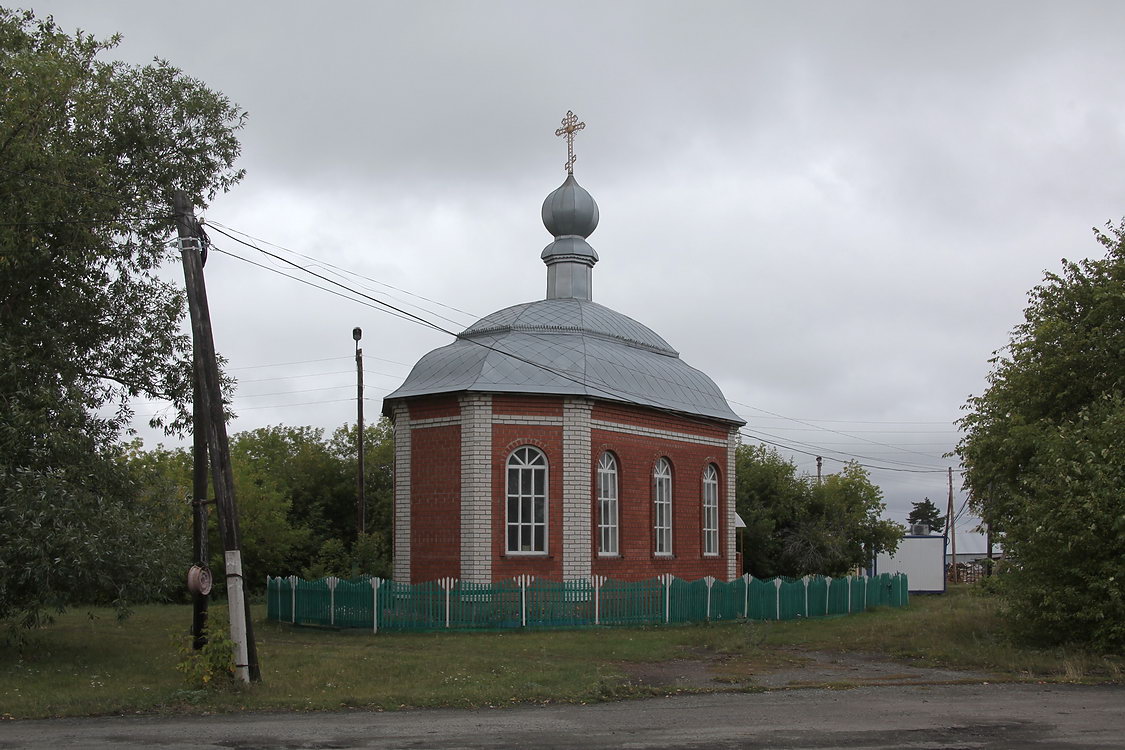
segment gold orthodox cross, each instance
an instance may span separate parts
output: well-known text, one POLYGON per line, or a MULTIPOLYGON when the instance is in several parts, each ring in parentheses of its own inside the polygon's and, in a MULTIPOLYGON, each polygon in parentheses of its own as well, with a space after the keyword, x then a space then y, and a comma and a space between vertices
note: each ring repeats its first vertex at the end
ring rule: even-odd
POLYGON ((565 166, 568 174, 573 174, 573 165, 576 160, 573 149, 573 145, 575 134, 586 127, 584 122, 579 122, 577 117, 573 112, 568 110, 567 114, 561 121, 563 127, 558 128, 555 132, 555 136, 561 136, 566 138, 568 149, 568 160, 565 166))

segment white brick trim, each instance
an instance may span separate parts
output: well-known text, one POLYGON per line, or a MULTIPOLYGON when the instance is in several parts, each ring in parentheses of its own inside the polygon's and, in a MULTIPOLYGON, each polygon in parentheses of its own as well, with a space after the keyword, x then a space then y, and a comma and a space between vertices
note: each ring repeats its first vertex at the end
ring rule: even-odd
POLYGON ((734 580, 737 576, 741 575, 741 571, 737 569, 736 548, 736 539, 737 531, 735 527, 736 501, 736 455, 740 434, 738 428, 734 427, 729 432, 727 442, 726 494, 727 510, 727 541, 728 569, 727 581, 734 580))
POLYGON ((461 509, 460 513, 461 561, 461 580, 474 583, 491 583, 492 576, 492 398, 490 394, 467 393, 459 397, 461 412, 461 509))
POLYGON ((568 398, 564 400, 563 433, 563 496, 562 500, 563 536, 562 571, 564 581, 591 576, 592 527, 591 506, 592 457, 591 452, 591 425, 592 401, 581 398, 568 398))
POLYGON ((719 447, 727 447, 729 439, 714 438, 671 431, 637 426, 602 420, 590 420, 590 424, 593 429, 600 429, 627 434, 649 437, 653 437, 692 443, 709 445, 719 447))
POLYGON ((492 424, 523 425, 543 425, 558 426, 564 424, 565 417, 520 415, 492 415, 492 424))
POLYGON ((458 425, 462 424, 462 416, 449 416, 428 418, 415 420, 410 423, 413 429, 458 425))
POLYGON ((393 529, 393 579, 398 582, 410 583, 411 481, 411 426, 408 407, 402 402, 393 407, 394 441, 394 496, 393 529))

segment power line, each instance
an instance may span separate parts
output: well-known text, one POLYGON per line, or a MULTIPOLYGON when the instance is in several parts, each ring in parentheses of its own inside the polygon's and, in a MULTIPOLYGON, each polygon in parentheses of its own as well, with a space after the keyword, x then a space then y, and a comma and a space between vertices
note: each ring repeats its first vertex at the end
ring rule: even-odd
MULTIPOLYGON (((239 412, 264 409, 279 409, 302 406, 341 403, 355 403, 355 398, 347 398, 343 399, 339 399, 320 401, 311 401, 296 403, 268 405, 260 406, 240 407, 236 410, 239 412)), ((148 418, 157 416, 173 407, 170 405, 164 409, 148 414, 134 415, 135 418, 148 418)), ((375 399, 365 397, 364 402, 374 402, 375 399)))
MULTIPOLYGON (((366 280, 379 285, 468 316, 475 321, 479 316, 461 309, 390 284, 311 256, 299 252, 249 234, 225 225, 219 222, 207 221, 211 225, 234 232, 241 235, 311 261, 325 268, 330 268, 348 275, 366 280)), ((445 318, 432 311, 427 311, 457 325, 463 325, 457 321, 445 318)))
MULTIPOLYGON (((356 303, 375 309, 380 309, 362 300, 355 299, 339 292, 313 283, 305 279, 285 273, 279 269, 273 268, 211 245, 210 249, 246 263, 280 275, 298 282, 356 303)), ((391 316, 408 320, 415 316, 402 315, 391 312, 387 312, 391 316)))
MULTIPOLYGON (((459 338, 457 334, 433 322, 383 301, 358 291, 341 282, 330 279, 307 268, 296 262, 280 256, 232 235, 217 226, 215 230, 233 240, 335 286, 342 288, 352 294, 369 300, 397 317, 402 317, 455 337, 459 338)), ((489 345, 471 338, 461 338, 466 341, 533 366, 575 383, 601 392, 614 399, 678 414, 675 410, 629 399, 621 399, 622 395, 640 396, 639 395, 609 384, 604 388, 584 374, 579 378, 569 375, 566 371, 544 365, 498 347, 489 345)), ((732 400, 733 402, 781 419, 788 419, 811 428, 830 432, 871 444, 932 458, 925 454, 889 444, 857 437, 853 435, 781 415, 758 407, 732 400)), ((320 286, 270 267, 249 260, 225 251, 219 251, 256 266, 302 282, 321 290, 330 292, 347 299, 365 304, 362 301, 320 286)), ((861 464, 874 469, 915 473, 939 473, 945 469, 916 469, 885 467, 861 464)), ((764 442, 808 455, 815 455, 802 450, 763 439, 764 442)), ((302 257, 310 257, 293 252, 302 257)), ((872 458, 856 455, 861 458, 872 458)))
MULTIPOLYGON (((740 434, 760 442, 813 457, 818 456, 826 457, 844 463, 848 463, 853 461, 824 453, 813 453, 788 445, 766 439, 740 429, 740 434)), ((856 465, 875 470, 920 474, 946 473, 947 469, 917 469, 877 466, 856 461, 856 465)))
MULTIPOLYGON (((382 307, 392 311, 396 317, 405 317, 426 326, 451 335, 455 334, 432 322, 415 314, 397 307, 377 298, 354 289, 341 282, 332 279, 308 269, 295 262, 238 238, 217 227, 213 227, 217 231, 227 237, 259 252, 307 273, 312 276, 328 283, 346 290, 352 294, 366 299, 382 307)), ((241 259, 264 268, 269 268, 246 259, 241 259)), ((287 276, 289 276, 275 269, 268 269, 287 276)), ((309 285, 318 288, 324 288, 310 283, 309 285)))
MULTIPOLYGON (((230 371, 234 371, 250 369, 255 369, 313 363, 347 359, 352 360, 353 356, 347 355, 348 356, 333 357, 317 359, 275 363, 243 366, 232 368, 226 368, 230 371)), ((392 360, 372 356, 365 353, 364 357, 384 362, 410 367, 408 364, 392 360)))

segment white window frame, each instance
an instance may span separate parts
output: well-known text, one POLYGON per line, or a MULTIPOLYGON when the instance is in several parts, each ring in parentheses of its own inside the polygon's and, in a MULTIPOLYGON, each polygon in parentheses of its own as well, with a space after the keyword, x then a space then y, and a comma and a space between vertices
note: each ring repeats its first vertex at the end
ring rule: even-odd
POLYGON ((702 535, 703 556, 714 557, 719 555, 719 476, 717 468, 712 464, 708 464, 704 471, 702 481, 702 535))
POLYGON ((505 536, 506 555, 521 556, 545 556, 549 551, 548 502, 548 466, 545 454, 534 446, 522 446, 511 453, 506 463, 505 536), (513 548, 512 539, 513 529, 516 535, 516 543, 513 548), (540 543, 536 545, 537 535, 540 543))
POLYGON ((653 553, 657 556, 669 556, 673 555, 672 510, 672 471, 670 462, 662 457, 656 463, 653 470, 653 526, 654 538, 653 553))
POLYGON ((617 458, 608 451, 602 453, 599 459, 597 471, 598 551, 599 556, 619 556, 619 475, 617 458))

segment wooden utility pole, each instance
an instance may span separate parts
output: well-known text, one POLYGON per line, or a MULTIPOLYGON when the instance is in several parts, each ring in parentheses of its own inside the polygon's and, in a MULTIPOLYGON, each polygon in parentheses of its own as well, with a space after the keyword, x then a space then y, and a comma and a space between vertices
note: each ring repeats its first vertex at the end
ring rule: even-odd
POLYGON ((822 456, 816 456, 817 476, 817 484, 820 485, 822 481, 822 456))
POLYGON ((985 524, 986 532, 986 545, 988 565, 987 565, 986 576, 991 577, 994 563, 994 553, 992 535, 991 524, 986 522, 985 524))
POLYGON ((202 266, 201 242, 192 204, 186 193, 177 190, 173 199, 181 251, 193 337, 193 346, 197 352, 199 386, 195 394, 200 397, 207 422, 206 434, 212 481, 218 512, 219 529, 223 544, 231 639, 234 644, 236 677, 245 682, 261 680, 242 571, 238 521, 219 375, 202 266))
POLYGON ((363 392, 363 378, 362 349, 358 347, 362 334, 361 328, 354 327, 352 333, 356 346, 357 392, 357 452, 356 501, 356 528, 357 540, 361 538, 365 532, 365 513, 366 509, 364 476, 365 470, 363 392))
POLYGON ((955 583, 959 580, 957 565, 956 540, 954 506, 954 501, 952 467, 948 467, 948 494, 947 517, 947 533, 950 539, 952 563, 949 579, 955 583))
MULTIPOLYGON (((209 560, 207 496, 208 492, 207 419, 202 394, 202 359, 199 346, 193 345, 194 374, 193 381, 193 491, 192 495, 193 523, 193 550, 194 564, 206 568, 209 560)), ((192 591, 193 615, 192 632, 194 649, 201 649, 206 642, 205 634, 208 614, 208 594, 201 591, 192 591)))

